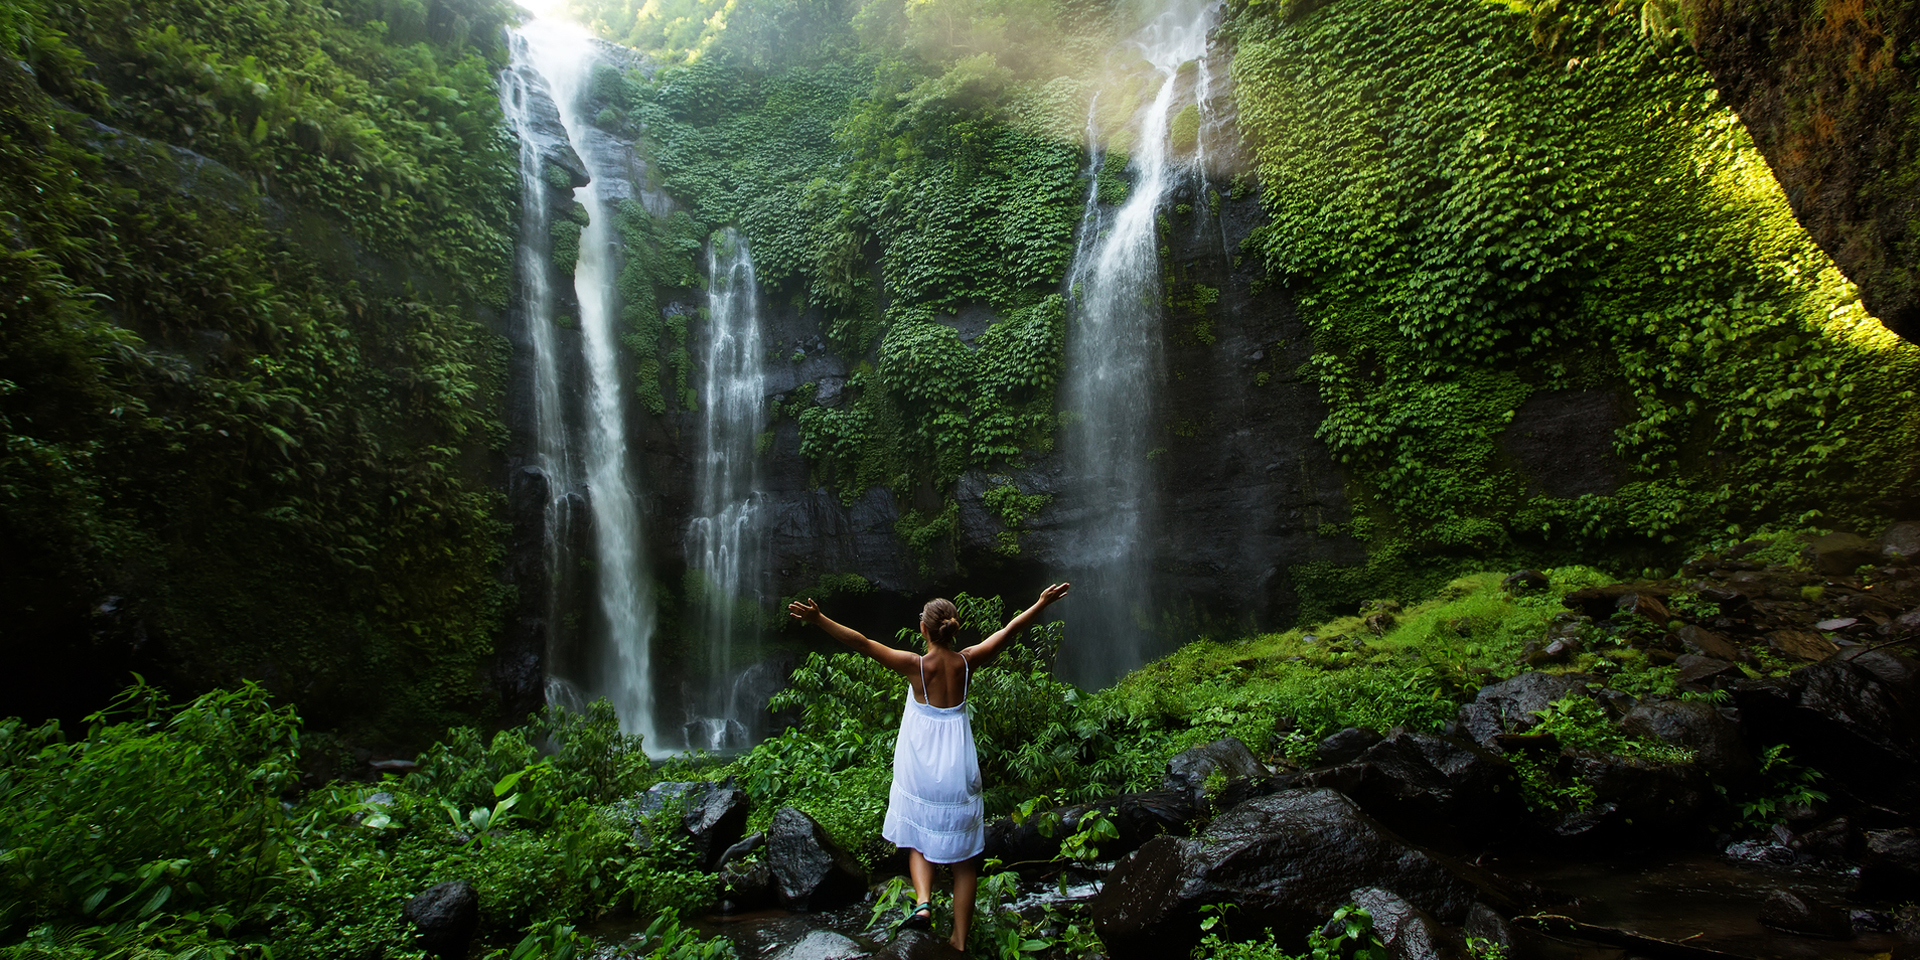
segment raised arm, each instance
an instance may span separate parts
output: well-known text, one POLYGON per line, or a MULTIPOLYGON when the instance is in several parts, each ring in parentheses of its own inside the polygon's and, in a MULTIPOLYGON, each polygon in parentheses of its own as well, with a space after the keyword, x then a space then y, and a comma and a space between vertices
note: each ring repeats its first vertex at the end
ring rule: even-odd
POLYGON ((858 653, 876 660, 895 672, 905 675, 917 665, 918 657, 911 652, 886 646, 870 639, 857 631, 833 621, 822 612, 817 602, 810 599, 790 603, 788 609, 790 616, 821 628, 828 636, 858 653))
POLYGON ((1067 595, 1071 583, 1052 584, 1043 590, 1034 604, 1016 616, 1003 627, 979 643, 962 650, 972 668, 977 669, 987 665, 996 659, 1004 645, 1037 620, 1046 607, 1067 595))

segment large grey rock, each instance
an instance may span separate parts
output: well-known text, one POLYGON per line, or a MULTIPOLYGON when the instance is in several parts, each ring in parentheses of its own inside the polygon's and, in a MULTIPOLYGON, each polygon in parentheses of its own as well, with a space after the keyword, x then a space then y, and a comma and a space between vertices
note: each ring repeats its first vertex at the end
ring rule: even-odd
POLYGON ((1462 705, 1457 716, 1463 732, 1482 747, 1493 747, 1494 738, 1503 733, 1525 732, 1539 722, 1536 714, 1557 700, 1583 690, 1584 684, 1579 681, 1552 674, 1529 672, 1481 688, 1472 702, 1462 705))
POLYGON ((1157 837, 1115 868, 1091 909, 1096 929, 1115 960, 1184 956, 1197 941, 1201 905, 1219 903, 1235 904, 1234 922, 1248 929, 1308 930, 1349 900, 1355 888, 1376 887, 1387 890, 1445 923, 1461 923, 1476 900, 1511 906, 1517 903, 1513 891, 1477 869, 1405 843, 1335 791, 1295 789, 1248 801, 1218 818, 1196 839, 1157 837))
POLYGON ((403 908, 403 917, 414 925, 420 948, 442 960, 457 960, 464 957, 478 927, 480 916, 478 893, 470 883, 462 880, 443 882, 410 899, 403 908))
POLYGON ((1889 525, 1876 540, 1876 545, 1884 557, 1897 556, 1920 561, 1920 521, 1903 521, 1889 525))
POLYGON ((1738 723, 1728 718, 1710 704, 1698 701, 1641 701, 1621 718, 1621 726, 1629 732, 1693 751, 1696 763, 1714 777, 1737 781, 1752 774, 1754 766, 1753 757, 1741 735, 1738 723))
POLYGON ((783 807, 775 813, 769 832, 768 860, 778 898, 790 910, 819 910, 842 906, 857 901, 866 891, 866 872, 857 859, 833 842, 816 821, 794 807, 783 807))
POLYGON ((1207 780, 1216 770, 1228 778, 1264 777, 1271 773, 1266 766, 1260 763, 1242 741, 1229 737, 1189 749, 1176 755, 1168 762, 1162 783, 1162 789, 1202 791, 1207 780))
POLYGON ((1306 785, 1337 789, 1391 829, 1418 842, 1445 844, 1458 840, 1482 840, 1510 833, 1515 823, 1522 822, 1526 811, 1512 764, 1502 757, 1462 739, 1402 730, 1370 747, 1356 762, 1309 773, 1303 778, 1306 785))
POLYGON ((828 930, 817 929, 808 933, 804 938, 781 949, 771 955, 768 960, 848 960, 867 956, 867 951, 856 941, 844 935, 828 930))

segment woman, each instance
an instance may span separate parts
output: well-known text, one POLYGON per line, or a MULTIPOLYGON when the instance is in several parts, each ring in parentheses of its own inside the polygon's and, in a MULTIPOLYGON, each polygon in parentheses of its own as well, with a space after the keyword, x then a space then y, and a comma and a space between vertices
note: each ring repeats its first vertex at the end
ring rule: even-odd
POLYGON ((1069 583, 1048 586, 1033 605, 981 642, 959 651, 953 649, 959 627, 957 609, 949 600, 935 599, 925 605, 918 627, 928 649, 924 656, 888 647, 826 617, 813 599, 790 603, 789 615, 822 628, 830 637, 905 677, 909 687, 894 758, 894 775, 882 837, 908 850, 909 873, 916 895, 916 907, 906 924, 921 927, 931 925, 931 894, 935 864, 951 864, 954 880, 952 946, 964 950, 975 902, 980 855, 984 847, 982 783, 965 702, 972 671, 990 665, 1005 644, 1036 620, 1046 607, 1068 594, 1069 583))

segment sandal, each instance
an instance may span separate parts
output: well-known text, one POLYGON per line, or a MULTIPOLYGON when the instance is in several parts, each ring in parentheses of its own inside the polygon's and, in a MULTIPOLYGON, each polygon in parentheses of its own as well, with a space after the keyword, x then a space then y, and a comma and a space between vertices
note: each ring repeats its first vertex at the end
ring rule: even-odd
POLYGON ((899 924, 899 929, 930 929, 932 922, 932 902, 923 902, 916 905, 911 914, 899 924))

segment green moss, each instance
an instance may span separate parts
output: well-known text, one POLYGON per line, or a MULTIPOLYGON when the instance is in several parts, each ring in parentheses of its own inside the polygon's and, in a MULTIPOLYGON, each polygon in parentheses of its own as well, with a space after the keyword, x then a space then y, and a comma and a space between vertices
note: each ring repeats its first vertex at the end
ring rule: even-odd
POLYGON ((152 676, 189 690, 263 676, 317 725, 381 739, 416 736, 489 709, 484 670, 510 591, 497 580, 502 504, 482 480, 500 429, 503 342, 477 319, 505 302, 515 195, 513 149, 502 137, 490 58, 507 5, 466 4, 471 35, 379 28, 326 4, 127 5, 104 2, 10 7, 28 25, 15 48, 35 69, 0 63, 0 214, 8 320, 0 329, 0 531, 10 546, 0 564, 0 594, 26 636, 64 673, 102 662, 98 649, 65 638, 89 636, 88 611, 117 593, 154 638, 152 676))
POLYGON ((1540 58, 1528 17, 1473 0, 1413 9, 1385 1, 1347 0, 1298 16, 1250 5, 1234 15, 1241 46, 1234 67, 1241 121, 1255 144, 1269 223, 1253 239, 1272 275, 1294 289, 1316 348, 1304 371, 1328 410, 1317 432, 1350 473, 1354 501, 1386 524, 1369 544, 1379 562, 1522 551, 1669 552, 1737 525, 1798 518, 1815 507, 1856 526, 1874 522, 1869 504, 1901 482, 1911 468, 1920 350, 1896 341, 1860 312, 1845 282, 1799 228, 1741 126, 1715 101, 1710 81, 1686 47, 1662 34, 1642 35, 1636 18, 1577 7, 1556 22, 1554 43, 1583 50, 1577 70, 1540 58), (1530 479, 1502 453, 1500 438, 1514 412, 1532 395, 1568 389, 1616 389, 1633 399, 1613 446, 1628 473, 1616 493, 1565 499, 1530 493, 1530 479))
POLYGON ((1169 143, 1174 152, 1183 154, 1193 152, 1198 145, 1200 123, 1199 110, 1197 104, 1188 104, 1169 120, 1169 143))
POLYGON ((1096 194, 1099 202, 1108 205, 1119 205, 1125 203, 1130 191, 1130 182, 1127 178, 1127 167, 1131 159, 1126 152, 1118 149, 1110 149, 1103 157, 1097 173, 1096 194))

